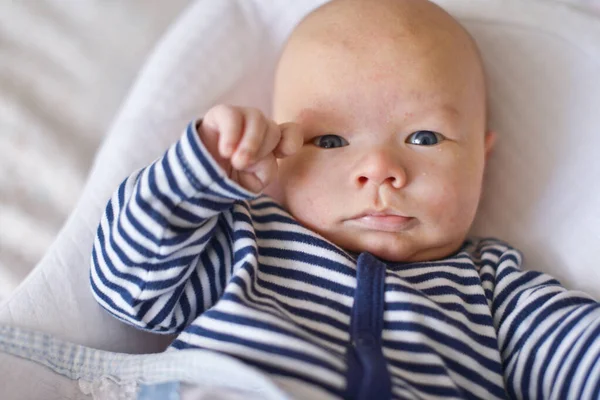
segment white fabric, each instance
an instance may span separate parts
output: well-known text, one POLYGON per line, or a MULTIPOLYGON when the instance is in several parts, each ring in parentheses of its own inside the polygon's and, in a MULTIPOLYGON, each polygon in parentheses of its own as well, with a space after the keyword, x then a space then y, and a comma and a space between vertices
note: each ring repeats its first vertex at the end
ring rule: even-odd
MULTIPOLYGON (((490 162, 482 207, 473 232, 501 237, 525 252, 526 267, 547 272, 561 279, 568 287, 583 289, 600 298, 600 199, 600 161, 596 156, 600 141, 600 112, 600 19, 574 10, 565 5, 546 1, 466 0, 439 1, 462 21, 479 42, 490 78, 491 126, 499 131, 499 142, 490 162)), ((41 330, 80 344, 113 351, 146 352, 162 349, 169 339, 136 331, 107 315, 93 302, 88 283, 89 258, 94 232, 109 195, 126 175, 160 155, 191 119, 201 115, 214 103, 223 102, 254 105, 268 112, 272 73, 279 48, 294 25, 307 11, 325 0, 198 0, 177 22, 159 44, 140 75, 99 153, 81 199, 56 241, 30 276, 0 308, 0 322, 41 330)), ((5 367, 0 375, 17 373, 5 367)))
POLYGON ((4 370, 0 394, 1 400, 52 399, 80 399, 92 397, 97 400, 171 399, 167 393, 178 390, 179 383, 187 383, 178 391, 191 393, 186 398, 191 399, 193 394, 205 393, 213 398, 225 399, 254 398, 284 400, 288 398, 271 378, 262 371, 228 355, 208 350, 168 351, 159 353, 135 355, 102 351, 63 341, 45 333, 16 327, 0 325, 0 371, 4 370), (155 390, 163 391, 159 397, 155 390))
POLYGON ((0 1, 0 301, 9 294, 43 256, 80 196, 95 153, 118 108, 148 53, 157 40, 190 0, 66 1, 62 0, 0 1))
POLYGON ((495 236, 505 240, 523 251, 525 258, 525 268, 539 270, 553 275, 569 288, 584 290, 600 300, 600 161, 597 157, 600 137, 600 16, 575 12, 565 5, 548 2, 530 2, 523 4, 512 2, 448 3, 475 37, 482 50, 490 88, 490 126, 499 132, 497 147, 490 160, 482 204, 473 231, 478 234, 495 236))

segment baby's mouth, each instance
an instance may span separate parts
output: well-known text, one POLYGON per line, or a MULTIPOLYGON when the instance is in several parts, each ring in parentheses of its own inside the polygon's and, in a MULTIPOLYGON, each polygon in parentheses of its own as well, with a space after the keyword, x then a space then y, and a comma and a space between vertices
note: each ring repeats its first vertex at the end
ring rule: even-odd
POLYGON ((390 232, 397 232, 409 229, 413 226, 416 220, 415 218, 401 215, 391 210, 382 210, 378 211, 372 210, 368 210, 345 220, 344 223, 352 226, 356 226, 361 228, 365 228, 369 230, 374 230, 390 232))

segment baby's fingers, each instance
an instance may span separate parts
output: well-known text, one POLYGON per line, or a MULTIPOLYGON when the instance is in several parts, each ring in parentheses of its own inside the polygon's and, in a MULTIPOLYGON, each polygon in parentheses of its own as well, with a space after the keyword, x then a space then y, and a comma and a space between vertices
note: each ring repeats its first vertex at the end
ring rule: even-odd
POLYGON ((250 108, 244 109, 244 124, 242 136, 231 159, 232 166, 236 169, 241 170, 246 168, 258 159, 258 153, 262 145, 268 126, 267 120, 259 110, 250 108))
POLYGON ((281 138, 277 146, 274 150, 275 157, 282 158, 295 154, 302 146, 304 142, 304 134, 299 124, 291 122, 279 124, 281 132, 281 138))
POLYGON ((261 191, 273 181, 277 175, 278 167, 275 157, 271 154, 270 154, 255 164, 243 171, 236 171, 238 183, 250 191, 257 193, 261 191))
POLYGON ((209 135, 218 136, 218 152, 220 156, 227 159, 231 157, 242 135, 242 131, 244 124, 244 114, 238 108, 226 105, 219 105, 209 110, 202 123, 204 128, 209 135))

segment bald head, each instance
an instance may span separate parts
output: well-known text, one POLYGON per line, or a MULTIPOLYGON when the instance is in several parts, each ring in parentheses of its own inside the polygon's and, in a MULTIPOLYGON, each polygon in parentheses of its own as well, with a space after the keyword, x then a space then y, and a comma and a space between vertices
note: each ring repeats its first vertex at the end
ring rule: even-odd
POLYGON ((301 73, 309 67, 306 63, 315 63, 312 59, 303 56, 309 54, 323 61, 339 60, 338 56, 345 55, 344 65, 336 65, 337 73, 358 73, 367 81, 400 74, 406 79, 411 79, 413 74, 427 73, 432 83, 445 79, 455 80, 456 86, 447 90, 463 90, 459 81, 468 81, 470 89, 485 113, 485 82, 481 59, 475 42, 466 30, 444 10, 435 4, 426 0, 332 0, 308 15, 295 29, 288 41, 281 57, 275 83, 275 101, 283 84, 287 85, 291 73, 301 73))
POLYGON ((389 37, 397 39, 421 39, 428 36, 436 36, 463 42, 463 45, 471 46, 472 50, 476 51, 474 44, 470 36, 462 26, 442 8, 427 0, 333 0, 311 12, 296 28, 294 34, 303 35, 329 33, 334 38, 340 39, 344 37, 358 39, 370 37, 389 37))

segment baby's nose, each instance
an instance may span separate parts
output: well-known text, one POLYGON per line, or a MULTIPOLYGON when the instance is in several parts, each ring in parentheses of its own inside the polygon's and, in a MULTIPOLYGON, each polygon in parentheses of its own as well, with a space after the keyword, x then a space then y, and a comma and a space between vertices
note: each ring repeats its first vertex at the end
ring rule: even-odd
POLYGON ((369 184, 377 185, 388 184, 397 189, 402 188, 406 183, 407 179, 406 172, 397 157, 384 150, 370 152, 361 162, 354 175, 354 181, 358 188, 364 187, 369 184))

